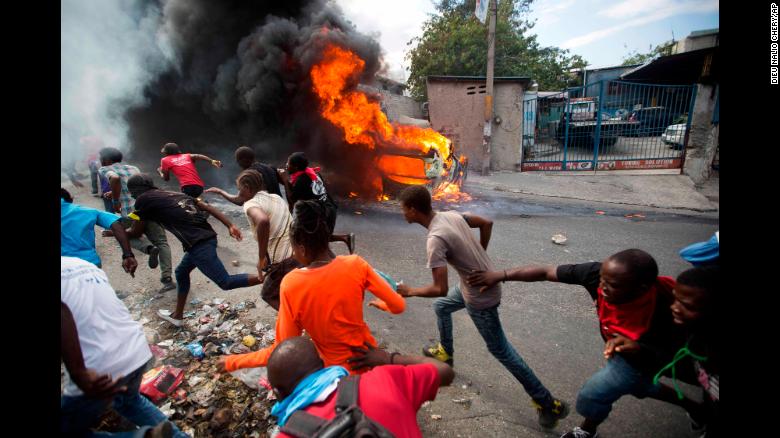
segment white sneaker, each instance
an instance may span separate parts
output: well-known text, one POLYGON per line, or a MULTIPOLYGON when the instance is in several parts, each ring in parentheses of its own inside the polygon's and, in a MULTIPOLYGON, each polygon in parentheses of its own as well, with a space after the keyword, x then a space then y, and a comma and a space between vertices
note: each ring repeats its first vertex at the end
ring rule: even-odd
POLYGON ((167 310, 159 309, 157 313, 158 317, 172 324, 177 327, 181 327, 183 324, 183 319, 176 319, 169 316, 171 312, 167 310))

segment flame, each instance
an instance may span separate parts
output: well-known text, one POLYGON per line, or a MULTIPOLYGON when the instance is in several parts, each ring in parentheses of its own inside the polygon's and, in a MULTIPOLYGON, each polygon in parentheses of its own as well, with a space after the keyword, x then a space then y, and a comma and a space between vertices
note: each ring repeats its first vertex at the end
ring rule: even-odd
MULTIPOLYGON (((390 179, 402 184, 427 184, 432 179, 425 168, 431 164, 426 164, 417 156, 430 154, 432 148, 442 161, 443 165, 441 176, 446 177, 453 164, 453 154, 450 140, 433 129, 407 125, 391 124, 377 102, 371 101, 366 94, 354 89, 365 67, 365 62, 353 52, 330 43, 323 51, 323 59, 310 70, 314 93, 318 96, 320 103, 320 115, 341 130, 347 143, 373 149, 413 152, 413 158, 391 153, 380 155, 376 163, 378 168, 390 179)), ((433 192, 434 194, 446 189, 441 186, 433 192)), ((459 160, 461 164, 465 163, 463 155, 459 160)))
POLYGON ((467 193, 460 191, 460 187, 456 184, 445 181, 437 187, 432 196, 432 200, 437 200, 451 202, 471 201, 472 197, 467 193))
POLYGON ((387 201, 390 199, 389 195, 385 194, 381 194, 377 196, 377 201, 387 201))
POLYGON ((349 194, 349 198, 354 198, 359 196, 359 194, 355 192, 350 192, 349 194))

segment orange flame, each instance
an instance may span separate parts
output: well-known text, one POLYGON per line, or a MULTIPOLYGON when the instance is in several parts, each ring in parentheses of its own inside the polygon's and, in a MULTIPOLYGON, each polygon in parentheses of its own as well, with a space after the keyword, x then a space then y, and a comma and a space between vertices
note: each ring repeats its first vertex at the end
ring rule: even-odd
MULTIPOLYGON (((313 67, 310 73, 314 91, 320 101, 320 112, 323 117, 343 131, 345 141, 350 144, 360 145, 374 150, 377 146, 400 150, 417 151, 427 154, 434 148, 443 162, 442 176, 446 176, 453 163, 451 144, 449 139, 432 129, 406 125, 391 124, 377 102, 371 101, 365 93, 349 89, 354 87, 365 67, 365 62, 353 52, 331 44, 324 49, 322 61, 313 67)), ((396 155, 382 155, 377 161, 377 166, 388 178, 403 184, 427 184, 430 180, 423 162, 418 158, 407 157, 396 155)), ((465 157, 461 157, 460 162, 464 163, 465 157)))
POLYGON ((432 196, 432 199, 450 202, 472 201, 472 197, 467 193, 460 191, 460 187, 458 185, 448 182, 444 182, 438 187, 437 187, 432 196))

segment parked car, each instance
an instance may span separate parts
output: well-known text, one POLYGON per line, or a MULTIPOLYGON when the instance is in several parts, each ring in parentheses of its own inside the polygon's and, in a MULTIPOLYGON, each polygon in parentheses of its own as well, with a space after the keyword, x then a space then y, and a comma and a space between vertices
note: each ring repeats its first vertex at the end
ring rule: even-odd
POLYGON ((665 109, 667 108, 660 106, 654 107, 647 107, 634 110, 629 117, 629 121, 637 122, 633 132, 633 136, 656 136, 661 135, 672 122, 674 116, 665 109))
POLYGON ((668 126, 664 132, 661 137, 664 143, 668 145, 674 149, 681 149, 683 148, 687 124, 685 123, 681 123, 668 126))

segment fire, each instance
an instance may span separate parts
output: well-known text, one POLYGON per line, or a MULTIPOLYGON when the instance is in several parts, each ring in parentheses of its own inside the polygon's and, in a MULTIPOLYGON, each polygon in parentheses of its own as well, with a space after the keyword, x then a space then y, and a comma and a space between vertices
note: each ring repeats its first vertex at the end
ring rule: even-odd
POLYGON ((354 198, 359 196, 359 194, 355 192, 350 192, 349 194, 349 198, 354 198))
POLYGON ((439 187, 437 187, 432 196, 432 200, 437 200, 451 202, 471 201, 472 197, 468 194, 460 191, 460 187, 456 184, 444 181, 439 187))
POLYGON ((387 201, 390 199, 389 195, 385 194, 381 194, 377 196, 377 201, 387 201))
MULTIPOLYGON (((427 184, 431 179, 447 176, 454 163, 450 140, 433 129, 407 125, 391 124, 377 102, 371 101, 365 93, 355 90, 349 91, 358 81, 365 67, 365 62, 353 52, 332 44, 325 48, 322 61, 313 67, 310 73, 313 85, 313 90, 320 100, 320 113, 328 121, 342 130, 347 143, 374 149, 378 146, 383 151, 402 151, 398 154, 382 154, 377 160, 377 166, 388 178, 403 184, 427 184), (434 166, 432 150, 436 152, 443 165, 434 166), (432 157, 425 162, 421 157, 426 155, 432 157), (407 151, 410 155, 405 157, 403 151, 407 151)), ((440 185, 434 191, 435 195, 446 189, 452 194, 453 189, 440 185)), ((457 184, 453 184, 458 193, 462 195, 457 184)), ((458 160, 464 165, 465 156, 458 160)), ((458 177, 458 185, 463 181, 458 177)))

